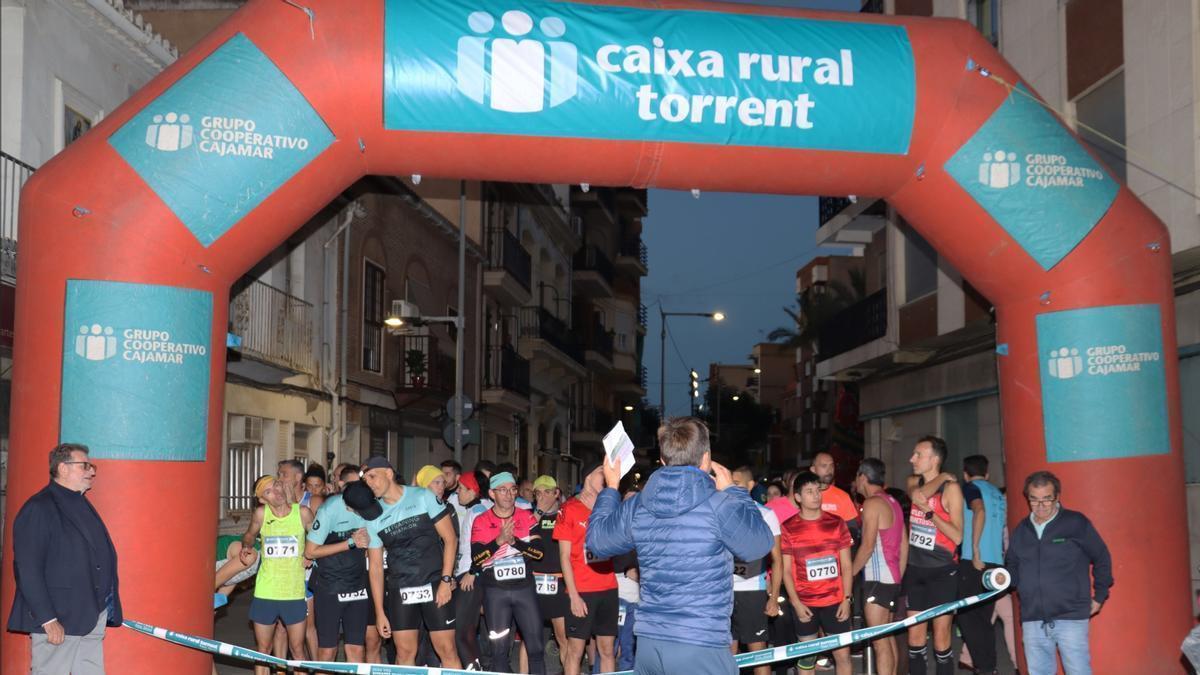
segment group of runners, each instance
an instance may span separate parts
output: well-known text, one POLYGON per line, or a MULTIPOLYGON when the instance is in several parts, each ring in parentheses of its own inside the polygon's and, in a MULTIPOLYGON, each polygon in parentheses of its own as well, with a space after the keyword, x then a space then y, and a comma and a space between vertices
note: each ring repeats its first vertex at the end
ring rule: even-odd
MULTIPOLYGON (((618 594, 618 580, 636 583, 636 560, 595 560, 584 548, 588 514, 604 483, 598 463, 586 468, 580 492, 566 502, 554 477, 518 480, 515 467, 484 462, 466 474, 454 461, 422 468, 409 485, 385 458, 373 457, 361 466, 338 465, 328 482, 321 466, 305 468, 294 459, 280 463, 277 474, 261 476, 253 485, 257 505, 244 536, 220 540, 215 584, 219 599, 229 594, 238 583, 255 578, 249 614, 258 651, 295 659, 334 660, 343 644, 347 661, 535 673, 546 672, 543 627, 550 623, 565 673, 578 673, 586 651, 595 670, 616 670, 618 636, 630 605, 618 594)), ((631 664, 631 652, 621 662, 631 664)))
MULTIPOLYGON (((259 504, 244 537, 230 544, 218 566, 218 590, 257 573, 250 613, 259 650, 332 661, 343 642, 347 660, 511 672, 547 672, 543 628, 549 622, 565 674, 579 674, 586 653, 595 673, 632 668, 638 591, 636 554, 599 561, 585 547, 589 515, 605 482, 599 462, 583 468, 579 493, 566 501, 553 477, 519 480, 513 467, 484 462, 467 474, 454 461, 422 468, 407 486, 385 458, 373 457, 360 467, 339 466, 327 485, 319 467, 305 476, 297 462, 283 462, 276 476, 262 476, 253 487, 259 504)), ((762 496, 759 509, 776 540, 770 554, 758 561, 735 561, 730 572, 735 596, 730 627, 734 654, 849 632, 854 608, 870 627, 894 621, 901 602, 909 615, 983 591, 982 572, 1003 563, 1004 495, 987 480, 987 458, 967 457, 962 479, 941 470, 947 454, 945 442, 930 435, 915 444, 905 491, 887 489, 885 465, 877 459, 862 459, 853 484, 854 497, 834 484, 835 464, 830 453, 818 453, 808 471, 792 471, 766 492, 747 467, 732 471, 733 483, 762 496)), ((912 627, 907 634, 908 673, 925 673, 930 651, 937 675, 949 675, 956 665, 951 648, 952 614, 912 627)), ((960 616, 960 626, 982 673, 996 669, 991 605, 984 611, 960 616)), ((755 668, 757 674, 821 668, 848 675, 852 672, 849 646, 833 650, 831 662, 814 657, 755 668)), ((891 636, 872 642, 876 673, 893 675, 900 655, 891 636)))

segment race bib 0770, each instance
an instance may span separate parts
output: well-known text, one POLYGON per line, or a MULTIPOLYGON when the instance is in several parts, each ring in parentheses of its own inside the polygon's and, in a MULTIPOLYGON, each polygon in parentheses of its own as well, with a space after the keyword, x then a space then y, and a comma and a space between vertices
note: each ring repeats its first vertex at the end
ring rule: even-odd
POLYGON ((831 555, 821 557, 806 559, 805 562, 806 572, 806 576, 809 581, 819 581, 837 578, 839 573, 839 568, 837 558, 831 555))

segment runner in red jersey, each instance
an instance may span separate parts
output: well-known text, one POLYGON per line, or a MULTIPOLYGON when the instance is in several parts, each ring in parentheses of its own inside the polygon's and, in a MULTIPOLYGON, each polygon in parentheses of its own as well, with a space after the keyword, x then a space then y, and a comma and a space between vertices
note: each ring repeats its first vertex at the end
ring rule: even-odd
MULTIPOLYGON (((794 481, 795 497, 800 507, 800 513, 783 523, 781 540, 786 592, 798 618, 798 639, 802 641, 816 638, 820 629, 828 636, 850 631, 850 602, 852 586, 850 547, 851 539, 845 520, 822 510, 821 478, 810 472, 803 472, 794 481)), ((837 675, 851 675, 852 667, 849 647, 833 650, 837 675)), ((816 656, 801 659, 799 664, 801 671, 812 670, 816 656)))
MULTIPOLYGON (((948 454, 945 440, 934 436, 927 436, 917 441, 910 461, 915 473, 909 478, 908 486, 912 499, 909 529, 909 558, 903 581, 909 616, 956 599, 958 586, 958 573, 956 547, 962 541, 963 521, 963 500, 960 486, 940 470, 948 454)), ((955 666, 951 638, 952 614, 946 614, 932 619, 934 650, 937 675, 953 675, 955 666)), ((908 629, 909 673, 925 673, 927 665, 927 626, 923 623, 908 629)))
POLYGON ((564 675, 579 675, 580 662, 587 639, 595 635, 603 673, 615 671, 614 644, 618 629, 618 602, 617 583, 612 563, 607 560, 596 560, 585 546, 588 519, 596 499, 605 484, 599 461, 584 467, 583 489, 578 496, 568 501, 561 507, 553 536, 560 546, 560 557, 563 562, 563 578, 570 601, 570 610, 566 617, 568 649, 563 659, 564 675))

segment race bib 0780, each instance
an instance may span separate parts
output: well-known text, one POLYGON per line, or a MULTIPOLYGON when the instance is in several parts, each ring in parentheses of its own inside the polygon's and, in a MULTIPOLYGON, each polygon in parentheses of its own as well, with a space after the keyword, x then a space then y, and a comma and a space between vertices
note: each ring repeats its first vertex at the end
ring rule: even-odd
POLYGON ((495 561, 493 567, 493 571, 496 581, 508 581, 526 579, 526 567, 523 557, 519 556, 515 556, 495 561))

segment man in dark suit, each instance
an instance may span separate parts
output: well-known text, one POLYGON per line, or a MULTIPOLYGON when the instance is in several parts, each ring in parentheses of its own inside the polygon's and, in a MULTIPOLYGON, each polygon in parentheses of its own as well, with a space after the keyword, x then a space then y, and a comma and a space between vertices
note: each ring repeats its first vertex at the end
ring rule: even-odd
POLYGON ((106 626, 120 626, 122 618, 119 596, 116 552, 102 519, 83 494, 90 489, 98 471, 84 445, 65 443, 55 447, 49 454, 50 483, 21 506, 13 525, 15 598, 7 626, 10 631, 31 633, 33 675, 91 675, 104 673, 102 643, 106 626))

